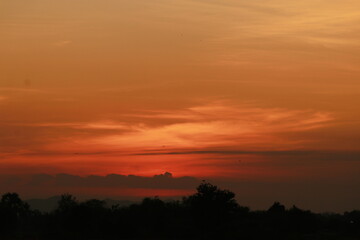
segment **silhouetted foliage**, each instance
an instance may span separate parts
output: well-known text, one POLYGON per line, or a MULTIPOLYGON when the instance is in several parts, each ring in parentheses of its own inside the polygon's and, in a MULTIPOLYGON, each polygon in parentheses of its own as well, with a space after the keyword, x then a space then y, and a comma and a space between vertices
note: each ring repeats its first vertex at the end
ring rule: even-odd
POLYGON ((124 207, 118 205, 106 206, 104 201, 93 199, 81 202, 77 201, 75 197, 69 194, 62 195, 55 210, 47 213, 31 210, 28 204, 21 200, 17 193, 7 193, 2 196, 0 203, 0 240, 21 239, 119 239, 250 239, 276 239, 297 240, 301 239, 314 240, 342 239, 351 240, 360 239, 360 211, 353 211, 342 214, 317 214, 294 206, 288 209, 277 201, 267 211, 251 211, 246 207, 240 206, 235 200, 235 194, 228 190, 223 190, 207 182, 203 182, 199 185, 195 194, 185 197, 180 201, 164 201, 157 197, 149 198, 144 198, 142 202, 124 207))
POLYGON ((286 213, 285 212, 285 206, 278 202, 275 202, 268 210, 269 213, 278 214, 286 213))
POLYGON ((0 203, 0 217, 1 215, 0 224, 0 231, 3 235, 8 237, 13 236, 20 236, 24 229, 29 218, 30 213, 29 209, 29 205, 21 200, 17 193, 7 193, 2 196, 0 203))
POLYGON ((63 194, 58 202, 58 206, 57 211, 61 213, 64 213, 70 211, 78 205, 76 198, 70 194, 63 194))
POLYGON ((222 190, 218 188, 218 187, 206 182, 204 182, 197 187, 197 193, 188 197, 184 197, 183 201, 185 205, 202 214, 212 213, 217 214, 228 214, 234 212, 238 206, 235 199, 235 194, 228 190, 222 190))

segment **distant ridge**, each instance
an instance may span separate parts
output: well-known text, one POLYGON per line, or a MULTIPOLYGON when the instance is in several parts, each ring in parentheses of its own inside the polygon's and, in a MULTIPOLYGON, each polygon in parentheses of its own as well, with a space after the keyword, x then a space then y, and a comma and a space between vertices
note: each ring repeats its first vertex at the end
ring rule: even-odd
MULTIPOLYGON (((41 212, 50 212, 54 210, 55 210, 58 205, 58 202, 61 198, 61 196, 53 196, 51 197, 42 199, 40 198, 25 200, 30 206, 31 209, 40 211, 41 212)), ((128 206, 135 203, 139 203, 137 201, 123 200, 105 199, 102 201, 105 201, 107 207, 111 207, 112 206, 117 205, 121 207, 124 206, 128 206)))

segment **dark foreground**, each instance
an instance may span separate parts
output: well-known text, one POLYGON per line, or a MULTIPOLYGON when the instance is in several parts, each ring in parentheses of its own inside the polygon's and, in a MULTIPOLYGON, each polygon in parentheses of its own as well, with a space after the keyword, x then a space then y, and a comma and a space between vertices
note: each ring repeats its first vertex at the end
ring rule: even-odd
POLYGON ((351 240, 360 239, 360 211, 347 212, 343 214, 316 214, 309 211, 302 210, 294 206, 288 210, 279 203, 275 203, 266 211, 251 211, 246 207, 239 206, 234 199, 235 195, 229 191, 220 189, 208 183, 203 183, 197 189, 197 193, 185 198, 181 201, 165 202, 157 198, 145 198, 141 203, 125 207, 116 206, 106 207, 104 202, 96 199, 80 202, 70 195, 63 195, 59 201, 57 209, 49 213, 43 213, 33 210, 14 193, 3 194, 0 204, 0 240, 15 239, 103 239, 250 239, 283 239, 290 240, 294 239, 325 240, 351 240))

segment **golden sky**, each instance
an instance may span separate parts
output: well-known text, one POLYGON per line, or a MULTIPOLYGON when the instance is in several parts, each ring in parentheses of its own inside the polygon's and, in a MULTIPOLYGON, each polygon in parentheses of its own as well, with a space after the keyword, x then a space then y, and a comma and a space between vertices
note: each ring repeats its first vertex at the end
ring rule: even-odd
POLYGON ((0 175, 53 174, 66 173, 80 176, 116 174, 146 176, 169 172, 178 177, 189 176, 198 178, 231 179, 230 188, 237 188, 236 183, 243 181, 281 182, 298 181, 304 184, 298 189, 307 187, 304 181, 318 181, 322 184, 336 182, 341 190, 348 185, 348 197, 359 200, 360 196, 351 195, 352 185, 359 186, 360 162, 360 2, 356 0, 304 0, 300 1, 278 0, 106 0, 0 0, 0 175))

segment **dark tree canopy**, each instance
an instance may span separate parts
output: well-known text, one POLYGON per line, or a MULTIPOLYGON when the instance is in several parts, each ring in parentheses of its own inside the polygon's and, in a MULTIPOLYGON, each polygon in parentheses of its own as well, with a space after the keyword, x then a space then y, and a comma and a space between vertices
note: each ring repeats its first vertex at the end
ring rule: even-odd
POLYGON ((77 206, 78 203, 77 202, 76 197, 70 194, 63 194, 60 199, 58 203, 58 207, 57 210, 61 212, 65 212, 70 210, 76 206, 77 206))
POLYGON ((122 207, 118 205, 109 206, 103 201, 95 199, 79 202, 73 195, 67 194, 62 195, 55 210, 48 213, 43 213, 30 209, 28 204, 20 199, 17 193, 7 193, 2 196, 0 202, 0 240, 25 239, 50 240, 107 239, 111 240, 118 239, 179 239, 242 239, 261 240, 265 239, 288 240, 333 240, 337 239, 356 240, 360 239, 360 211, 347 212, 343 214, 317 214, 294 206, 288 209, 277 201, 267 211, 251 211, 246 207, 241 206, 236 202, 234 193, 228 190, 224 190, 208 182, 203 182, 197 188, 194 194, 183 198, 182 201, 164 201, 157 197, 144 198, 142 202, 122 207))
POLYGON ((273 213, 284 213, 285 211, 285 206, 278 202, 274 202, 274 203, 268 210, 268 212, 273 213))
POLYGON ((214 185, 207 182, 204 182, 197 187, 197 193, 183 199, 185 205, 187 205, 195 209, 208 211, 215 210, 221 211, 227 213, 235 210, 238 206, 238 205, 235 199, 235 194, 228 190, 223 190, 214 185))
POLYGON ((7 193, 2 196, 0 204, 3 207, 11 209, 19 213, 26 212, 28 209, 29 211, 29 205, 21 200, 18 194, 16 193, 7 193))

